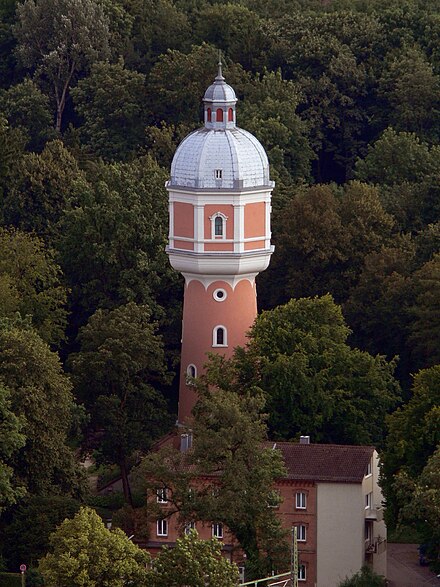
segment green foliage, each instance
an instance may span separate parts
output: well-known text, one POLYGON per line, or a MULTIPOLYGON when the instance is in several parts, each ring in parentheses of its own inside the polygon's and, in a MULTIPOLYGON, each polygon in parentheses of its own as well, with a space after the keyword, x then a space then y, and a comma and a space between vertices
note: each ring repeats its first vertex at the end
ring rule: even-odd
POLYGON ((93 64, 89 76, 79 81, 78 86, 71 91, 76 110, 84 120, 80 130, 86 144, 94 154, 110 159, 124 160, 136 153, 144 139, 144 128, 147 124, 145 106, 145 78, 143 74, 127 70, 121 60, 114 64, 102 62, 93 64))
POLYGON ((27 146, 29 150, 41 150, 45 142, 50 136, 54 134, 51 130, 52 120, 50 109, 49 99, 37 86, 31 79, 27 78, 22 83, 12 86, 6 91, 0 94, 2 114, 8 119, 9 123, 13 128, 17 128, 23 130, 27 138, 27 146))
POLYGON ((37 78, 43 83, 48 83, 56 108, 56 130, 60 132, 62 125, 62 118, 71 83, 79 72, 84 71, 90 64, 99 59, 105 59, 109 54, 109 33, 108 20, 103 11, 102 6, 94 0, 26 0, 17 6, 17 23, 14 31, 18 42, 17 52, 25 67, 36 73, 37 78))
POLYGON ((152 440, 165 431, 168 423, 165 401, 156 388, 166 381, 166 368, 162 340, 157 334, 157 324, 151 321, 151 312, 149 308, 131 302, 112 311, 98 310, 81 330, 78 339, 82 350, 70 356, 77 393, 92 413, 92 424, 101 431, 99 455, 103 462, 116 464, 120 467, 126 500, 132 503, 128 479, 128 460, 134 451, 148 449, 152 440))
POLYGON ((288 550, 283 531, 273 509, 266 506, 272 498, 272 484, 285 472, 280 453, 265 445, 266 435, 266 417, 261 413, 265 403, 261 391, 255 388, 248 390, 242 389, 238 380, 222 381, 223 386, 219 387, 220 373, 228 373, 227 365, 221 357, 213 356, 206 376, 202 377, 199 387, 200 398, 194 409, 194 419, 191 425, 195 440, 192 451, 185 453, 171 448, 146 456, 137 473, 147 480, 149 488, 155 493, 158 487, 171 487, 170 512, 178 513, 180 524, 193 520, 224 523, 238 540, 246 554, 250 572, 255 576, 263 576, 273 569, 285 566, 288 550), (200 476, 204 478, 203 487, 198 482, 200 476))
POLYGON ((109 532, 98 515, 92 510, 88 508, 82 508, 73 519, 66 519, 51 536, 50 541, 51 548, 49 552, 40 562, 39 569, 44 579, 46 587, 93 587, 98 584, 104 587, 122 587, 128 583, 132 583, 139 586, 148 585, 148 574, 147 566, 150 560, 149 554, 132 543, 122 531, 118 529, 109 532))
POLYGON ((79 169, 77 161, 58 139, 47 144, 41 154, 28 153, 22 157, 14 168, 9 190, 2 205, 5 223, 30 232, 34 232, 47 240, 52 240, 57 233, 57 225, 65 212, 76 202, 79 190, 84 188, 84 175, 79 169))
POLYGON ((26 233, 12 229, 0 228, 0 317, 13 318, 17 311, 23 318, 29 316, 35 329, 46 342, 53 344, 59 344, 64 337, 67 314, 66 308, 67 292, 61 281, 61 270, 54 260, 54 253, 46 247, 41 239, 26 233))
POLYGON ((6 506, 14 504, 24 493, 24 488, 16 485, 13 480, 13 469, 7 464, 11 457, 25 444, 26 440, 25 436, 21 433, 24 423, 24 419, 16 416, 11 410, 10 394, 9 390, 0 384, 0 514, 6 506))
POLYGON ((439 553, 440 549, 440 529, 438 513, 440 508, 440 445, 429 458, 419 477, 413 481, 404 470, 395 477, 394 488, 403 504, 399 518, 402 523, 410 524, 418 530, 420 540, 425 546, 427 559, 433 561, 433 568, 437 573, 440 569, 439 553))
POLYGON ((368 566, 364 566, 361 570, 350 578, 345 579, 344 581, 339 584, 339 587, 385 587, 385 581, 383 577, 378 575, 368 566))
POLYGON ((21 574, 19 573, 10 573, 0 572, 0 582, 2 586, 3 587, 22 587, 21 574))
POLYGON ((97 165, 93 170, 93 181, 82 193, 78 206, 66 212, 60 228, 61 234, 57 247, 60 252, 61 265, 73 290, 72 296, 76 311, 76 320, 82 325, 97 308, 112 308, 130 301, 149 305, 156 310, 163 298, 170 304, 178 278, 169 265, 165 250, 167 234, 168 202, 164 185, 167 175, 151 158, 145 156, 130 164, 97 165))
POLYGON ((32 565, 36 566, 40 558, 46 554, 49 546, 49 536, 65 518, 72 517, 79 509, 79 502, 69 497, 52 495, 39 497, 31 496, 21 502, 19 506, 14 509, 11 521, 5 528, 2 533, 3 551, 7 559, 9 568, 13 569, 18 568, 20 564, 26 563, 28 567, 32 565))
POLYGON ((440 401, 440 365, 422 370, 414 376, 412 395, 408 403, 397 410, 388 417, 388 435, 384 451, 382 455, 383 468, 382 473, 383 477, 382 486, 387 506, 387 521, 392 528, 397 521, 399 511, 408 502, 402 499, 402 492, 397 493, 394 486, 394 477, 399 471, 413 481, 417 479, 440 442, 440 413, 439 409, 440 401))
POLYGON ((14 413, 23 420, 22 433, 26 438, 26 443, 10 461, 15 479, 32 493, 39 494, 58 490, 68 495, 80 492, 82 475, 77 468, 73 452, 66 444, 73 407, 73 400, 70 382, 62 370, 58 355, 50 349, 34 330, 21 321, 2 320, 0 324, 0 378, 11 391, 11 407, 14 413))
POLYGON ((272 436, 288 439, 307 432, 317 442, 326 442, 354 444, 381 444, 384 434, 384 414, 395 408, 399 398, 399 386, 393 376, 394 362, 388 363, 380 356, 374 357, 357 349, 352 349, 346 342, 349 332, 342 316, 341 310, 333 301, 330 295, 319 298, 292 300, 287 304, 260 314, 250 332, 250 342, 243 356, 237 355, 239 372, 244 377, 259 383, 267 395, 267 405, 272 436))
POLYGON ((153 587, 216 587, 220 585, 224 587, 236 587, 238 580, 238 570, 235 564, 228 561, 221 553, 221 543, 217 539, 205 540, 199 540, 196 531, 192 530, 190 534, 178 539, 174 548, 164 548, 154 560, 152 566, 151 583, 153 587))

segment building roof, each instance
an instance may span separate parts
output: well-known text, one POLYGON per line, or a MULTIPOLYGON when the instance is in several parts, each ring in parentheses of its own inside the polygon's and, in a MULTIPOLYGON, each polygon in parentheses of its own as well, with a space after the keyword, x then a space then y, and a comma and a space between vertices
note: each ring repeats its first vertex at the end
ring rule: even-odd
POLYGON ((366 472, 367 466, 373 455, 374 447, 368 446, 335 445, 329 444, 302 444, 290 442, 278 442, 273 444, 273 447, 281 451, 283 455, 287 472, 286 478, 292 480, 305 480, 323 482, 356 483, 361 483, 366 472))

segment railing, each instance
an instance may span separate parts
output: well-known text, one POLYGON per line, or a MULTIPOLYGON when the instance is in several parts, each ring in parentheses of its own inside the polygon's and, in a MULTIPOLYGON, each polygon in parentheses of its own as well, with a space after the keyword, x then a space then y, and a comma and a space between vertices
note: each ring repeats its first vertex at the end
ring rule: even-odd
POLYGON ((286 572, 288 573, 283 573, 278 575, 270 576, 262 579, 249 581, 244 583, 240 583, 239 587, 243 587, 247 586, 251 587, 258 587, 259 584, 266 583, 268 584, 268 587, 289 587, 291 582, 291 572, 286 572), (277 579, 279 579, 278 581, 272 582, 277 579))

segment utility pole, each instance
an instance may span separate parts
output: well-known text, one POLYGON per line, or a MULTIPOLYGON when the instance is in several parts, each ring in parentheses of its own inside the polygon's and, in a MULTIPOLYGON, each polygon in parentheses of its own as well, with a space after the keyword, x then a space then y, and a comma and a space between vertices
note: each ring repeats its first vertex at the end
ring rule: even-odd
POLYGON ((297 527, 293 525, 292 530, 291 553, 291 587, 298 587, 298 557, 297 534, 297 527))

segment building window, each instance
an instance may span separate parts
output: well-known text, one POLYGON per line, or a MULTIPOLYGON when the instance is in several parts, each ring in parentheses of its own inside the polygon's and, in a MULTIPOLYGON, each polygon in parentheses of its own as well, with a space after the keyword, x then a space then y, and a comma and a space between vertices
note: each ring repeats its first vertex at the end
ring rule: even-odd
POLYGON ((297 540, 301 542, 305 542, 306 540, 306 525, 301 524, 297 526, 297 540))
POLYGON ((212 536, 216 538, 221 539, 223 538, 223 525, 220 523, 216 523, 212 524, 212 536))
POLYGON ((215 169, 214 172, 215 179, 222 179, 222 169, 215 169))
POLYGON ((190 363, 187 367, 186 374, 186 384, 189 385, 194 385, 194 381, 193 381, 197 376, 197 369, 195 365, 190 363))
POLYGON ((366 471, 365 476, 368 476, 372 474, 372 464, 371 460, 370 460, 367 466, 367 470, 366 471))
POLYGON ((210 217, 211 223, 211 239, 226 239, 226 230, 227 216, 226 216, 220 212, 216 212, 213 216, 210 217))
POLYGON ((223 326, 216 326, 213 331, 213 347, 226 347, 228 346, 227 341, 227 331, 225 327, 223 326))
POLYGON ((219 289, 221 288, 214 290, 213 295, 214 300, 220 302, 224 301, 227 297, 227 292, 223 289, 219 289))
POLYGON ((207 122, 211 122, 212 118, 212 113, 211 108, 208 108, 207 111, 207 122))
POLYGON ((192 432, 187 433, 181 434, 180 443, 180 451, 182 452, 186 452, 192 447, 193 437, 192 432))
POLYGON ((157 500, 158 503, 168 503, 168 495, 167 488, 160 488, 156 490, 157 500))
POLYGON ((216 121, 219 122, 223 122, 223 111, 220 107, 216 112, 216 121))
POLYGON ((223 236, 223 218, 219 216, 218 215, 215 219, 214 224, 215 222, 215 228, 214 233, 216 237, 219 236, 223 236))
POLYGON ((161 519, 157 520, 157 536, 168 536, 168 521, 165 519, 161 519))
POLYGON ((234 109, 230 108, 228 110, 228 120, 229 122, 233 122, 233 110, 234 109))
POLYGON ((296 495, 296 509, 306 509, 307 505, 307 497, 305 492, 297 492, 296 495))
POLYGON ((371 491, 370 493, 366 494, 365 497, 365 509, 371 509, 372 507, 372 499, 373 495, 371 491))
POLYGON ((298 566, 298 580, 301 581, 306 581, 306 566, 302 564, 298 566))
POLYGON ((191 530, 195 530, 196 528, 196 523, 193 521, 186 524, 185 523, 184 532, 187 536, 189 534, 191 530))

